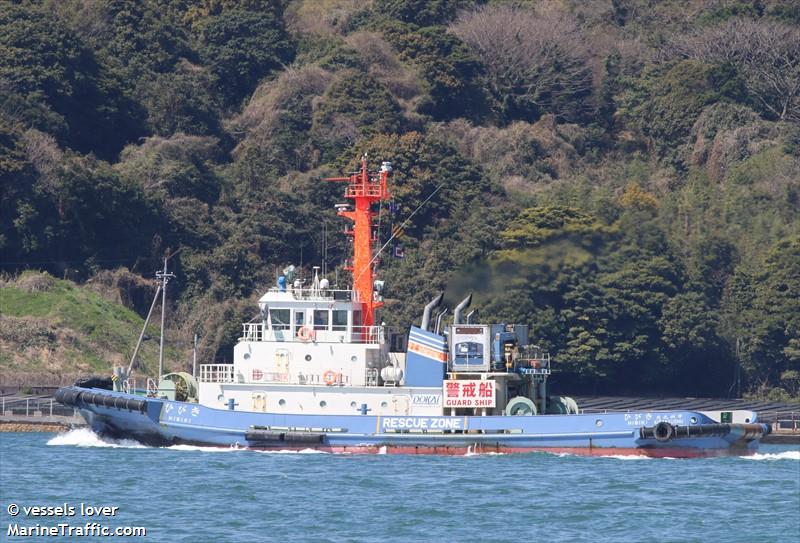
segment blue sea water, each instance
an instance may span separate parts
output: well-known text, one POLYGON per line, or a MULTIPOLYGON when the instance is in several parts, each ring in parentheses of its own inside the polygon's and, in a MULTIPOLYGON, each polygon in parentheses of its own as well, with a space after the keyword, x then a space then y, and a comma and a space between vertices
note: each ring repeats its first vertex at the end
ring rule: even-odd
POLYGON ((430 456, 342 455, 308 452, 269 453, 184 446, 148 448, 129 441, 103 441, 86 429, 59 435, 42 433, 0 433, 0 540, 219 542, 425 542, 621 542, 800 542, 800 451, 798 447, 763 445, 755 457, 678 460, 622 457, 584 457, 538 453, 518 455, 430 456), (8 537, 8 527, 67 524, 81 526, 95 521, 104 526, 143 526, 148 530, 145 538, 57 537, 8 537), (74 506, 77 510, 73 517, 10 516, 8 506, 13 503, 19 506, 74 506), (80 516, 79 504, 119 507, 115 516, 101 519, 80 516))

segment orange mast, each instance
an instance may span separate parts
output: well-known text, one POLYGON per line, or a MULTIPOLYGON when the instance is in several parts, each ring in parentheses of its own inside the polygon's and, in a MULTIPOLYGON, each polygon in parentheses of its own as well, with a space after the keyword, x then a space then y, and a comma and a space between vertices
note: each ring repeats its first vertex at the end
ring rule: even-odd
POLYGON ((372 233, 373 227, 373 220, 376 215, 371 209, 372 204, 389 198, 387 183, 391 169, 389 163, 385 163, 379 172, 368 172, 366 155, 362 156, 361 171, 347 177, 326 178, 327 181, 343 181, 348 183, 344 196, 354 200, 355 206, 353 211, 341 210, 337 214, 353 221, 354 225, 352 230, 345 230, 345 234, 353 236, 353 265, 345 268, 351 271, 353 276, 353 289, 356 294, 356 300, 363 303, 363 326, 373 326, 375 322, 375 310, 384 304, 375 300, 373 293, 373 282, 374 278, 372 245, 376 240, 372 233))

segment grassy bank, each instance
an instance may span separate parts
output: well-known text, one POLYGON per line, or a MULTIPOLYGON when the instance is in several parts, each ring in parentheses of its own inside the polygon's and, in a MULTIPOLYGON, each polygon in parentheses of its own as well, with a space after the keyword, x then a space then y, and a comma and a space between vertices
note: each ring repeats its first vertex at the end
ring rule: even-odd
MULTIPOLYGON (((13 280, 6 280, 0 287, 0 365, 5 381, 23 377, 27 379, 34 375, 51 376, 80 373, 110 374, 114 365, 126 365, 129 361, 144 320, 133 311, 86 287, 42 273, 26 273, 13 280)), ((158 341, 145 341, 139 355, 143 374, 157 366, 158 352, 158 341)), ((158 329, 151 325, 148 329, 148 336, 158 338, 158 329)), ((174 359, 176 352, 168 352, 168 357, 174 359)))

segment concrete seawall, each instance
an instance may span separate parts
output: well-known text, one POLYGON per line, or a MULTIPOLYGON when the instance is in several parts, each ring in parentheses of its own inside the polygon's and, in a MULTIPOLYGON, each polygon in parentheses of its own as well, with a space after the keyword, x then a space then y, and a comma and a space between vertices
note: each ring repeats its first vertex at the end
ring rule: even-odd
POLYGON ((772 433, 763 437, 759 442, 763 444, 800 444, 800 432, 796 431, 788 431, 779 429, 777 430, 773 429, 772 433))
POLYGON ((85 422, 81 417, 76 415, 72 416, 52 415, 54 416, 41 416, 11 415, 8 414, 4 415, 0 415, 0 432, 63 432, 74 428, 86 426, 85 422))

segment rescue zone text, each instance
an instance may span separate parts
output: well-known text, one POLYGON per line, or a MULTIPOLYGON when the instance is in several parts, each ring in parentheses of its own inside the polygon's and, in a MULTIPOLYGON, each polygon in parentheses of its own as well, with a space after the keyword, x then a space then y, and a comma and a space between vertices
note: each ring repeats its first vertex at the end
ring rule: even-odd
POLYGON ((462 418, 448 417, 384 417, 381 422, 381 426, 383 430, 390 429, 394 430, 403 429, 438 430, 464 430, 464 422, 462 418))

